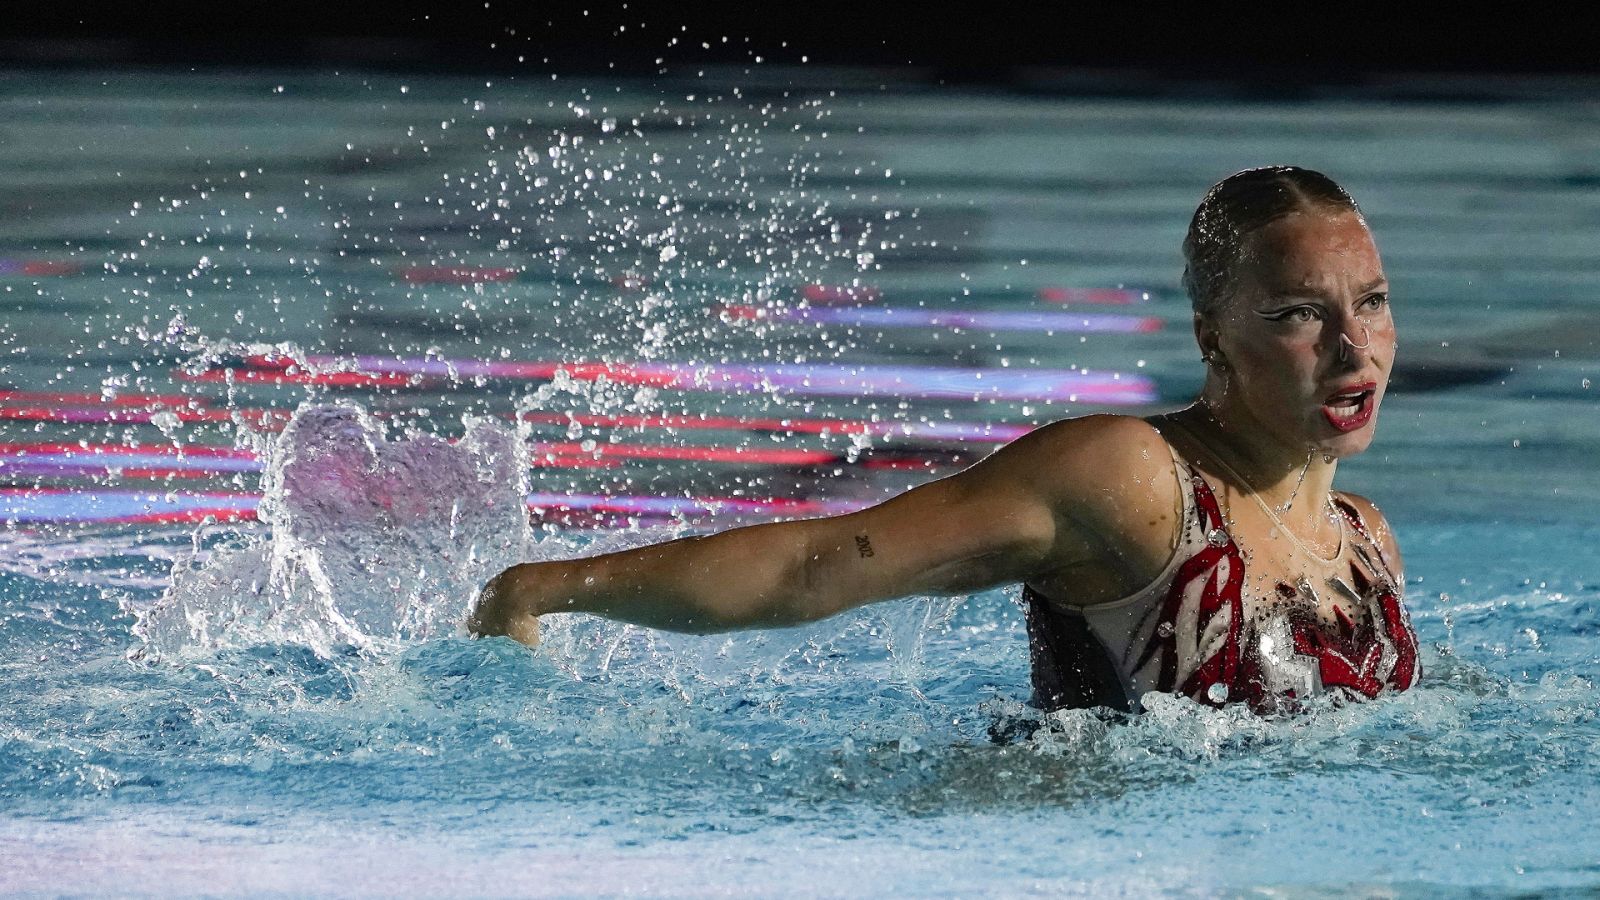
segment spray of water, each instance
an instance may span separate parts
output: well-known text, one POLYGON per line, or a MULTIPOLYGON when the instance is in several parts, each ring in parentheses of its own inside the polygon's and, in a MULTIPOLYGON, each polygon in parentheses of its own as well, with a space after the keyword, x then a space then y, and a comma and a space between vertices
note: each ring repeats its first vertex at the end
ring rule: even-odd
POLYGON ((512 429, 491 421, 467 418, 464 436, 455 442, 420 432, 392 440, 358 405, 303 405, 270 447, 260 517, 270 530, 264 537, 179 563, 161 603, 140 612, 136 632, 149 651, 167 654, 232 644, 296 642, 327 656, 347 647, 374 648, 451 633, 486 577, 525 556, 530 535, 522 499, 527 489, 525 442, 512 429))

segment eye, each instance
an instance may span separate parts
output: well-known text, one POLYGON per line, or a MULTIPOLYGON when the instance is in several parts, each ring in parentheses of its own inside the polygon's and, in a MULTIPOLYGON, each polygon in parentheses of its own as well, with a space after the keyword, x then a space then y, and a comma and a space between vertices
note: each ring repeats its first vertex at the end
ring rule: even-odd
POLYGON ((1389 298, 1387 294, 1379 293, 1368 296, 1361 301, 1361 305, 1370 310, 1375 312, 1387 306, 1389 302, 1389 298))
POLYGON ((1300 305, 1278 311, 1261 313, 1262 317, 1270 321, 1297 324, 1308 323, 1322 318, 1321 311, 1315 307, 1308 305, 1300 305))

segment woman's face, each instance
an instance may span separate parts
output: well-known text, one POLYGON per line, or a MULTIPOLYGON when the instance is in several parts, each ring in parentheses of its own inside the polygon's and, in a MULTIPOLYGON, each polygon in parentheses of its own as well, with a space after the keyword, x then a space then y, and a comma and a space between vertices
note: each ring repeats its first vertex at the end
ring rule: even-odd
POLYGON ((1395 331, 1388 300, 1388 286, 1372 236, 1359 215, 1349 211, 1307 210, 1274 221, 1248 238, 1235 277, 1235 291, 1223 304, 1217 322, 1201 324, 1203 345, 1209 336, 1227 371, 1227 393, 1220 401, 1228 414, 1292 447, 1304 447, 1335 459, 1360 453, 1370 445, 1395 354, 1395 331))

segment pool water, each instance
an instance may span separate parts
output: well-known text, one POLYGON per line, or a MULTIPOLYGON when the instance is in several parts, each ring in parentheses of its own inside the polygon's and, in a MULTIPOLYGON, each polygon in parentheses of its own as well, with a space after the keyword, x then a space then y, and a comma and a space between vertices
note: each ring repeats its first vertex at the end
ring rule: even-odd
POLYGON ((1586 894, 1600 888, 1600 517, 1600 305, 1600 188, 1591 84, 1381 81, 1285 103, 1171 92, 1109 98, 1046 82, 1007 92, 929 86, 910 75, 755 67, 641 81, 326 73, 16 72, 0 76, 6 206, 0 253, 0 891, 19 894, 1270 895, 1586 894), (1234 170, 1281 161, 1334 175, 1364 204, 1393 284, 1402 355, 1373 451, 1342 466, 1340 486, 1376 498, 1399 532, 1426 677, 1408 694, 1281 719, 1154 696, 1141 717, 1029 711, 1026 641, 1015 590, 887 603, 802 629, 691 638, 585 618, 552 619, 540 652, 460 633, 477 585, 510 561, 597 552, 733 524, 854 509, 966 464, 1031 426, 1081 412, 1148 413, 1186 403, 1200 375, 1177 278, 1182 230, 1205 187, 1234 170))

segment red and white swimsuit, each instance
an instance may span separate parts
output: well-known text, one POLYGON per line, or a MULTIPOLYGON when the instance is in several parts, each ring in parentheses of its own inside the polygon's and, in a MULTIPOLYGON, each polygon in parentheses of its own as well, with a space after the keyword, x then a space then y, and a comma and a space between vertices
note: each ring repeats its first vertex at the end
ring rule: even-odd
POLYGON ((1183 532, 1169 565, 1150 585, 1133 595, 1104 604, 1077 606, 1052 602, 1025 587, 1026 620, 1030 638, 1035 705, 1046 710, 1103 706, 1133 711, 1146 692, 1180 693, 1212 706, 1241 701, 1262 712, 1291 708, 1295 699, 1333 691, 1352 698, 1373 698, 1386 688, 1407 690, 1420 678, 1416 637, 1402 601, 1402 586, 1356 508, 1335 494, 1334 503, 1348 531, 1348 549, 1334 564, 1337 573, 1327 583, 1367 613, 1359 624, 1337 609, 1337 631, 1328 630, 1302 595, 1312 587, 1277 584, 1277 597, 1246 596, 1246 558, 1231 536, 1212 490, 1200 473, 1173 453, 1184 497, 1183 532))

